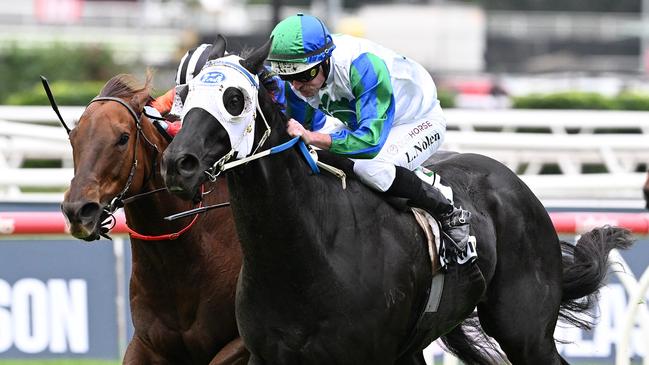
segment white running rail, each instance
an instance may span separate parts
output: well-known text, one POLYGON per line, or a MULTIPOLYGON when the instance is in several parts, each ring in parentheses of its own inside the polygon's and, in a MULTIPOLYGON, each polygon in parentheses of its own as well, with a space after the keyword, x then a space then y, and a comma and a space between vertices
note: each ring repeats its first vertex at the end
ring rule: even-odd
POLYGON ((473 131, 486 128, 498 128, 505 132, 512 132, 519 128, 543 128, 555 134, 566 134, 568 129, 572 130, 579 129, 578 133, 591 133, 598 130, 615 128, 630 129, 638 129, 644 134, 649 134, 649 112, 643 111, 617 111, 595 110, 537 110, 515 109, 481 110, 465 109, 446 109, 447 124, 450 129, 458 129, 462 131, 473 131))
POLYGON ((611 174, 635 172, 639 166, 649 162, 649 136, 641 134, 551 134, 496 132, 468 132, 448 131, 443 148, 449 150, 478 153, 487 155, 505 163, 512 170, 525 175, 537 175, 545 164, 557 164, 565 175, 579 175, 586 164, 603 164, 611 174))
MULTIPOLYGON (((644 173, 636 172, 649 161, 649 145, 646 134, 649 129, 649 112, 490 110, 447 109, 446 113, 449 129, 443 149, 484 154, 500 161, 519 174, 541 199, 554 199, 577 198, 630 200, 639 201, 642 197, 640 189, 644 181, 644 173), (581 174, 585 164, 602 164, 611 173, 601 174, 581 174), (616 134, 592 134, 597 128, 609 128, 613 127, 629 129, 630 133, 616 134), (558 165, 563 175, 538 175, 547 164, 558 165), (546 128, 548 133, 516 133, 517 128, 546 128), (485 129, 501 131, 486 133, 485 129)), ((72 152, 66 135, 50 106, 0 106, 0 199, 17 199, 26 195, 21 193, 21 187, 37 187, 48 186, 64 188, 71 178, 72 152), (61 161, 62 170, 35 169, 31 170, 22 168, 25 161, 31 159, 51 159, 61 161)), ((72 125, 82 114, 84 107, 64 107, 59 107, 66 122, 72 125)))
MULTIPOLYGON (((506 132, 514 131, 518 128, 545 128, 555 134, 565 134, 567 129, 580 129, 579 133, 591 133, 595 130, 612 128, 637 129, 649 135, 649 112, 641 111, 610 111, 588 110, 541 110, 507 109, 481 110, 469 109, 444 109, 449 129, 457 129, 463 131, 474 131, 486 128, 498 128, 506 132)), ((0 119, 11 121, 38 123, 58 124, 57 118, 49 106, 0 106, 0 119)), ((85 107, 81 106, 61 106, 60 110, 65 120, 70 122, 79 118, 85 107)))

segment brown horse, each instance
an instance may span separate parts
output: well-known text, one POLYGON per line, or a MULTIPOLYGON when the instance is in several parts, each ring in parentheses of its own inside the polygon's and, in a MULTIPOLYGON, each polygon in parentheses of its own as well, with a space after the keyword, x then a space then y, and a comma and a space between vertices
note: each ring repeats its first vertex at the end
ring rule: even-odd
MULTIPOLYGON (((234 309, 235 288, 241 264, 242 256, 230 208, 212 210, 199 216, 192 226, 192 216, 169 223, 163 220, 165 216, 194 207, 163 190, 126 203, 124 209, 128 226, 146 238, 131 234, 132 268, 130 287, 130 304, 135 333, 126 351, 123 364, 244 364, 249 356, 238 333, 234 309), (175 239, 165 239, 164 234, 183 232, 175 239)), ((102 235, 102 223, 118 205, 116 201, 165 187, 158 170, 161 156, 168 143, 142 111, 150 96, 151 76, 140 86, 131 75, 118 75, 108 81, 98 96, 87 106, 76 127, 69 134, 73 150, 75 175, 62 203, 62 210, 69 221, 71 234, 77 238, 92 241, 102 235)), ((224 180, 204 186, 212 192, 205 196, 205 205, 229 200, 224 180)))

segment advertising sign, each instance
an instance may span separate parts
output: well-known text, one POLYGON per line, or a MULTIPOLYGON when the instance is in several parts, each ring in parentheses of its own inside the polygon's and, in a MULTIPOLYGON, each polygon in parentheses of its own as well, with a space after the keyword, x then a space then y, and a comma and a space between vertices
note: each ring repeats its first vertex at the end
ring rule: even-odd
POLYGON ((115 263, 112 244, 108 241, 84 245, 78 241, 62 240, 0 240, 0 358, 53 358, 62 357, 69 358, 82 357, 114 359, 119 357, 117 340, 115 263))

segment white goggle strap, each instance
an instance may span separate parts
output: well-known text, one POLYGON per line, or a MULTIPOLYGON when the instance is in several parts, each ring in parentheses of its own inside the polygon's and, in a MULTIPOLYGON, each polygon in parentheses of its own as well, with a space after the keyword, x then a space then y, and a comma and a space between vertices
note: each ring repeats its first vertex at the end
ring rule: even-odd
MULTIPOLYGON (((237 151, 237 149, 246 137, 246 135, 252 131, 252 125, 255 121, 255 117, 254 115, 247 127, 244 129, 243 133, 237 143, 232 147, 230 151, 214 163, 210 168, 205 171, 206 175, 209 177, 210 181, 214 182, 221 172, 225 171, 224 165, 232 158, 237 151)), ((266 135, 266 133, 263 134, 266 135)))
POLYGON ((266 119, 264 114, 259 105, 259 103, 257 103, 256 107, 258 112, 259 112, 265 124, 266 128, 266 130, 262 136, 258 144, 252 153, 254 155, 261 146, 265 143, 266 139, 270 136, 271 132, 271 129, 266 119))

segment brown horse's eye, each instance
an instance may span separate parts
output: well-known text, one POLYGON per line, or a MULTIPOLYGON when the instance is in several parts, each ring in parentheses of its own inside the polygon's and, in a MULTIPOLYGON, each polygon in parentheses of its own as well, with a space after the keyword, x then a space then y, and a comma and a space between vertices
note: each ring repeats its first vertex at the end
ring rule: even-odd
POLYGON ((233 87, 228 87, 225 91, 223 95, 223 102, 226 109, 231 116, 237 116, 241 114, 244 108, 244 96, 241 90, 237 88, 233 87))
POLYGON ((129 138, 129 134, 127 133, 122 133, 117 143, 119 145, 124 145, 128 142, 129 138))

